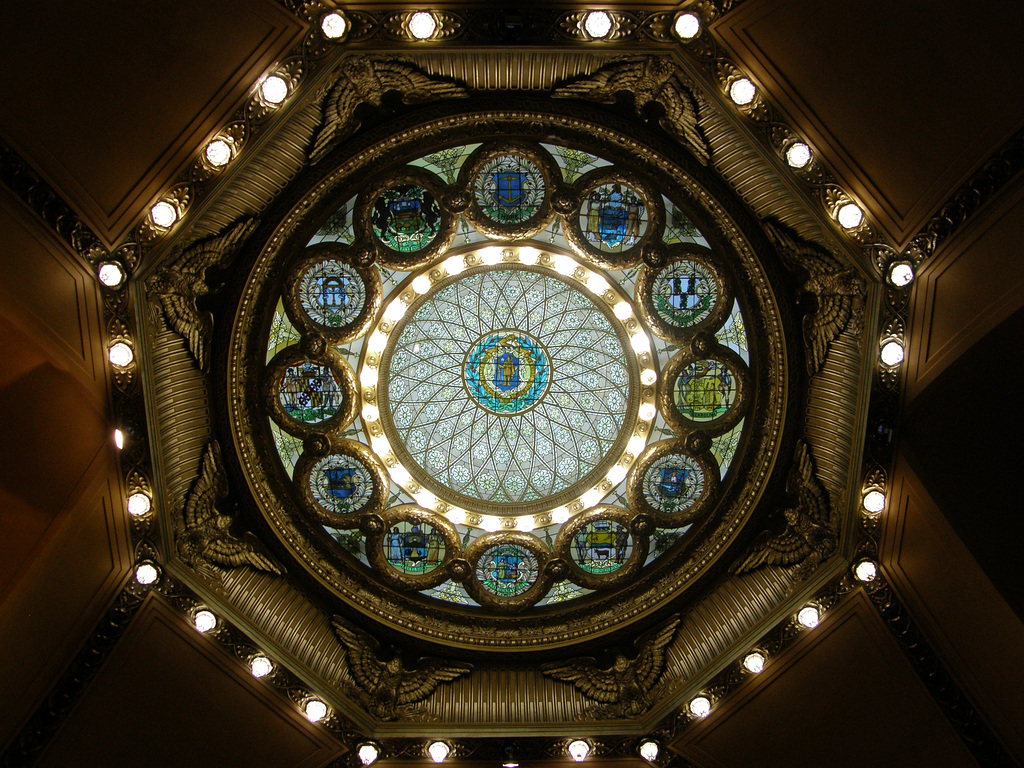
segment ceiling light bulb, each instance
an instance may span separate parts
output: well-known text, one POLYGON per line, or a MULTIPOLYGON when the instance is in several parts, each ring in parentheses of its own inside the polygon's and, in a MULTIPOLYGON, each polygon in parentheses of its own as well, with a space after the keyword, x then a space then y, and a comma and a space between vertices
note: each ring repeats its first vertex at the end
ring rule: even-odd
POLYGON ((874 562, 866 559, 858 562, 854 568, 854 574, 857 579, 865 584, 871 582, 877 577, 877 568, 874 562))
POLYGON ((785 155, 788 165, 797 169, 806 167, 810 161, 811 157, 811 152, 810 148, 806 143, 800 142, 796 142, 787 149, 785 155))
POLYGON ((903 287, 909 284, 914 278, 914 270, 912 266, 909 262, 897 262, 892 264, 889 270, 889 280, 891 284, 897 287, 903 287))
POLYGON ((344 36, 348 26, 346 19, 341 13, 334 11, 325 15, 321 21, 321 30, 326 38, 332 40, 336 40, 344 36))
POLYGON ((638 413, 641 420, 645 421, 649 421, 653 420, 656 414, 656 409, 654 405, 649 403, 645 403, 640 406, 638 413))
POLYGON ((159 572, 155 566, 149 563, 142 563, 135 568, 135 577, 137 582, 142 585, 150 585, 156 582, 159 576, 159 572))
POLYGON ((466 517, 466 511, 460 508, 453 508, 447 512, 447 517, 452 524, 459 525, 465 523, 466 517))
POLYGON ((598 489, 594 488, 584 493, 580 498, 580 501, 584 508, 590 508, 598 504, 602 500, 602 495, 598 489))
POLYGON ((178 218, 178 209, 167 201, 160 201, 152 206, 149 213, 152 223, 156 226, 162 229, 168 229, 174 225, 178 218))
POLYGON ((878 490, 872 490, 863 495, 862 502, 863 509, 869 513, 876 514, 882 512, 885 506, 885 497, 884 493, 878 490))
POLYGON ((372 423, 378 420, 379 416, 379 411, 377 407, 369 404, 363 407, 362 412, 362 416, 363 420, 369 423, 372 423))
POLYGON ((729 92, 729 96, 734 103, 740 106, 748 105, 754 101, 756 94, 756 86, 747 78, 741 78, 736 80, 730 85, 729 92))
POLYGON ((117 449, 119 450, 123 449, 125 441, 124 432, 120 429, 115 429, 113 435, 114 443, 117 449))
POLYGON ((742 663, 744 668, 753 674, 759 674, 763 671, 766 659, 764 655, 758 651, 752 651, 745 656, 742 663))
POLYGON ((570 514, 567 508, 563 506, 554 509, 551 514, 553 523, 558 524, 563 524, 568 521, 570 514))
POLYGON ((357 751, 357 755, 360 762, 363 766, 368 766, 375 762, 380 754, 379 749, 374 743, 363 743, 358 746, 357 751))
POLYGON ((434 763, 441 763, 447 758, 451 751, 451 750, 448 744, 442 741, 434 741, 427 746, 427 751, 434 763))
POLYGON ((646 386, 652 386, 657 380, 657 373, 652 369, 643 369, 640 375, 641 383, 646 386))
POLYGON ((218 138, 213 140, 206 146, 205 153, 206 159, 211 166, 218 167, 222 167, 228 164, 232 158, 232 149, 228 142, 223 139, 218 138))
POLYGON ((446 271, 449 275, 454 276, 460 274, 465 268, 465 264, 464 257, 460 256, 453 256, 446 259, 443 264, 446 271))
POLYGON ((422 11, 412 14, 408 22, 408 28, 411 35, 415 38, 421 40, 425 40, 430 38, 435 34, 437 27, 437 21, 431 13, 422 11))
POLYGON ((326 717, 328 709, 326 704, 322 701, 318 699, 312 699, 307 701, 304 707, 304 713, 309 721, 315 723, 321 721, 326 717))
POLYGON ((134 359, 134 354, 132 348, 128 344, 119 341, 110 346, 108 352, 108 359, 114 366, 123 368, 131 364, 134 359))
POLYGON ((642 758, 648 762, 652 762, 656 761, 659 753, 659 746, 657 742, 650 740, 646 740, 639 745, 639 752, 642 758))
POLYGON ((612 26, 612 20, 608 13, 603 11, 590 11, 586 16, 584 22, 584 28, 588 35, 593 38, 598 39, 604 38, 610 33, 612 26))
POLYGON ((818 624, 820 619, 820 613, 818 607, 809 605, 802 608, 797 615, 797 619, 800 624, 806 628, 811 629, 815 628, 818 624))
POLYGON ((275 75, 271 75, 264 79, 260 86, 260 93, 264 101, 272 105, 278 105, 282 103, 288 95, 288 84, 282 77, 275 75))
POLYGON ((700 31, 700 19, 695 13, 682 13, 676 19, 674 25, 674 30, 677 36, 683 40, 690 40, 697 36, 700 31))
POLYGON ((251 674, 257 678, 263 678, 270 674, 273 670, 273 663, 266 656, 260 655, 251 659, 250 664, 251 674))
POLYGON ((429 291, 431 283, 429 278, 425 275, 421 275, 412 280, 412 289, 418 294, 422 295, 429 291))
POLYGON ((569 743, 567 750, 572 759, 577 762, 581 762, 587 758, 591 750, 589 743, 583 740, 578 739, 569 743))
POLYGON ((632 314, 632 309, 628 303, 624 301, 620 301, 614 305, 613 310, 614 316, 620 320, 627 320, 632 314))
POLYGON ((517 530, 524 532, 532 532, 535 527, 533 516, 527 515, 517 518, 516 525, 517 530))
POLYGON ((845 229, 852 230, 860 226, 863 220, 863 212, 857 204, 849 202, 840 206, 836 212, 836 218, 839 224, 845 229))
POLYGON ((193 622, 196 629, 201 633, 205 633, 210 631, 216 627, 217 623, 217 618, 210 610, 204 610, 197 611, 193 618, 193 622))
POLYGON ((480 525, 485 531, 494 532, 498 530, 501 526, 501 519, 495 516, 486 515, 482 517, 480 525))
POLYGON ((702 695, 694 698, 689 702, 689 710, 694 717, 703 718, 707 717, 711 709, 711 702, 707 697, 702 695))
POLYGON ((894 367, 900 364, 904 358, 904 349, 901 343, 895 339, 887 342, 881 347, 880 358, 883 364, 890 367, 894 367))
POLYGON ((99 279, 102 284, 110 288, 116 288, 123 282, 125 275, 123 270, 120 265, 115 262, 102 262, 99 267, 97 273, 99 279))
POLYGON ((587 281, 587 286, 591 291, 597 295, 601 295, 609 289, 609 283, 605 278, 598 274, 595 273, 590 275, 587 281))
POLYGON ((626 476, 626 469, 620 465, 614 465, 608 472, 606 476, 609 481, 614 485, 618 485, 626 476))
POLYGON ((650 351, 650 342, 646 334, 643 331, 639 330, 630 338, 631 347, 636 354, 641 355, 650 351))
POLYGON ((568 276, 572 274, 575 270, 577 265, 575 261, 565 256, 560 255, 555 257, 553 266, 558 273, 568 276))
POLYGON ((147 494, 141 492, 137 492, 129 496, 127 503, 127 510, 129 514, 136 517, 144 515, 150 511, 151 507, 151 500, 147 494))

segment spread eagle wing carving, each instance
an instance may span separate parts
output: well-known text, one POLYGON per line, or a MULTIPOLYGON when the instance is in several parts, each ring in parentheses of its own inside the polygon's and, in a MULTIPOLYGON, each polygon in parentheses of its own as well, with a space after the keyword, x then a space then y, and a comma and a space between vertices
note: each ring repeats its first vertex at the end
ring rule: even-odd
POLYGON ((149 286, 169 327, 185 340, 187 348, 201 370, 208 370, 208 348, 213 329, 213 316, 198 309, 197 300, 211 292, 206 280, 206 271, 213 266, 224 267, 256 226, 255 219, 247 219, 237 223, 219 235, 193 244, 183 249, 170 267, 152 278, 149 286))
POLYGON ((309 155, 311 163, 317 163, 334 143, 352 134, 360 125, 355 113, 357 107, 364 102, 380 108, 385 94, 390 91, 398 91, 407 105, 448 98, 460 98, 468 96, 467 90, 462 86, 452 82, 431 77, 408 62, 399 60, 356 56, 347 59, 339 72, 338 80, 328 95, 323 108, 324 120, 309 155))
POLYGON ((660 125, 687 146, 702 164, 708 164, 710 157, 709 145, 698 127, 698 104, 692 93, 682 83, 675 68, 669 60, 655 57, 621 59, 602 67, 591 75, 556 89, 552 95, 556 98, 580 98, 606 104, 614 104, 619 93, 628 92, 633 94, 635 110, 639 113, 651 102, 657 102, 664 108, 664 114, 659 120, 660 125))
POLYGON ((442 682, 450 682, 472 671, 472 665, 443 660, 426 658, 420 660, 416 668, 406 669, 396 649, 389 661, 382 661, 376 656, 380 645, 369 634, 356 628, 338 615, 331 620, 336 635, 344 647, 348 668, 366 706, 374 714, 386 720, 395 719, 401 712, 401 708, 426 699, 442 682))
POLYGON ((605 669, 598 668, 594 657, 579 658, 563 662, 552 662, 541 665, 542 672, 549 677, 572 684, 588 698, 597 703, 591 714, 618 716, 638 714, 648 709, 651 702, 651 692, 664 671, 667 650, 681 621, 680 616, 675 616, 655 629, 642 635, 635 643, 638 653, 632 660, 617 651, 613 664, 605 669))
POLYGON ((745 557, 731 567, 731 572, 741 574, 766 565, 785 566, 801 563, 797 576, 801 579, 809 574, 836 549, 836 534, 830 523, 830 508, 828 492, 817 478, 810 450, 805 441, 798 441, 794 463, 787 482, 787 491, 797 497, 797 505, 783 510, 786 527, 781 533, 763 539, 754 545, 745 557))
POLYGON ((817 304, 815 311, 803 318, 803 329, 808 372, 811 376, 820 371, 833 341, 846 329, 858 330, 863 319, 865 286, 853 269, 843 268, 835 256, 816 244, 805 241, 777 222, 765 221, 764 226, 769 239, 778 250, 790 270, 807 273, 808 277, 801 288, 803 292, 814 296, 817 304))
POLYGON ((279 574, 283 571, 263 550, 260 541, 249 532, 237 537, 230 531, 234 518, 221 512, 219 508, 229 493, 218 442, 212 440, 206 447, 202 456, 199 475, 186 499, 184 511, 184 530, 178 540, 178 548, 184 559, 199 570, 209 573, 212 566, 229 567, 249 566, 257 570, 279 574))

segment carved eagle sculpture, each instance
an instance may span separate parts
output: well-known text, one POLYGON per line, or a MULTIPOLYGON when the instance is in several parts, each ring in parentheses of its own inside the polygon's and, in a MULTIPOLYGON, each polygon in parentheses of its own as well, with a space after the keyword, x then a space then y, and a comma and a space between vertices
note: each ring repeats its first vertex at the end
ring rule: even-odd
POLYGON ((697 101, 680 81, 675 68, 669 60, 654 57, 624 59, 610 63, 589 76, 559 88, 552 94, 554 98, 581 98, 607 104, 614 104, 619 93, 626 92, 633 94, 635 108, 638 114, 652 101, 664 107, 664 114, 659 121, 660 125, 687 146, 702 164, 707 164, 710 156, 708 144, 698 127, 697 101))
POLYGON ((309 153, 310 162, 316 163, 325 155, 332 144, 352 134, 360 125, 355 113, 357 107, 365 102, 379 108, 387 91, 397 91, 407 105, 449 98, 460 98, 469 96, 465 88, 453 82, 433 78, 406 61, 381 58, 356 57, 348 58, 340 70, 338 80, 324 103, 324 122, 309 153))
POLYGON ((741 574, 766 565, 785 566, 801 563, 796 575, 798 582, 810 575, 836 548, 836 533, 829 523, 829 500, 827 491, 816 477, 810 451, 805 442, 798 441, 794 463, 787 482, 787 491, 797 497, 797 505, 782 510, 787 525, 781 533, 765 536, 754 544, 746 555, 730 568, 731 572, 741 574))
POLYGON ((178 538, 177 545, 183 559, 198 570, 211 576, 211 566, 230 567, 249 566, 255 569, 278 574, 283 572, 263 551, 262 544, 250 533, 245 533, 239 538, 230 531, 234 519, 218 509, 229 492, 217 441, 210 441, 201 458, 200 474, 187 497, 184 512, 184 529, 178 538))
POLYGON ((371 713, 384 720, 392 720, 408 710, 408 706, 427 698, 440 683, 449 682, 469 673, 472 669, 472 665, 422 657, 415 669, 407 669, 397 648, 392 648, 392 657, 385 662, 377 658, 378 643, 368 634, 356 628, 340 617, 336 615, 332 621, 335 633, 344 647, 348 668, 364 705, 371 713))
POLYGON ((666 662, 666 648, 670 644, 681 621, 680 616, 674 616, 660 626, 640 637, 635 643, 638 653, 632 660, 617 650, 612 665, 605 669, 599 668, 592 657, 580 658, 562 662, 552 662, 541 665, 542 672, 549 677, 572 684, 595 703, 587 710, 587 715, 596 718, 609 718, 639 715, 647 710, 652 702, 652 691, 663 673, 666 662))
POLYGON ((820 371, 833 341, 847 328, 858 329, 863 318, 865 286, 853 269, 842 268, 836 258, 820 246, 805 241, 777 222, 766 221, 763 226, 769 238, 791 270, 807 274, 807 278, 801 287, 802 292, 815 296, 817 309, 804 317, 803 328, 808 374, 813 375, 820 371))
POLYGON ((211 292, 206 280, 206 271, 213 266, 224 267, 234 255, 238 248, 256 226, 256 220, 248 219, 236 224, 219 235, 196 243, 184 249, 170 267, 153 277, 149 284, 150 293, 157 299, 160 309, 170 328, 184 338, 188 349, 201 370, 206 371, 208 366, 208 349, 213 328, 212 313, 199 311, 197 300, 211 292))

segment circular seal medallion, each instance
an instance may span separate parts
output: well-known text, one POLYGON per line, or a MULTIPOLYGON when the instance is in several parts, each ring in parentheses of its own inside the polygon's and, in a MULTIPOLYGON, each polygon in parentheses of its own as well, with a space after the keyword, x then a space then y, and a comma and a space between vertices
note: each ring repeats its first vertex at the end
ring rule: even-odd
POLYGON ((547 354, 538 340, 521 331, 508 330, 486 334, 471 346, 463 368, 464 382, 471 396, 484 408, 494 413, 516 414, 534 407, 546 393, 551 380, 551 365, 547 354))

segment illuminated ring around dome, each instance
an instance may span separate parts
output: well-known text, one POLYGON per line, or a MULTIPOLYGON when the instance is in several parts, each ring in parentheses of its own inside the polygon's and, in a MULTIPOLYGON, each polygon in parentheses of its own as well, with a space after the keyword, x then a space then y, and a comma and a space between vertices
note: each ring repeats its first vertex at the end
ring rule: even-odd
POLYGON ((635 298, 639 313, 652 332, 671 343, 683 344, 696 333, 703 330, 714 331, 726 321, 733 306, 732 292, 713 260, 713 252, 696 244, 676 244, 667 248, 667 259, 661 267, 653 268, 645 264, 638 273, 635 289, 635 298))
POLYGON ((720 476, 717 462, 707 453, 695 455, 686 448, 686 440, 679 438, 651 444, 638 459, 629 473, 626 490, 626 500, 631 510, 651 515, 658 527, 677 528, 687 525, 703 516, 714 502, 719 488, 720 476))
POLYGON ((679 352, 666 365, 658 398, 662 416, 672 429, 683 437, 697 431, 712 437, 728 432, 746 413, 746 405, 750 390, 749 371, 741 357, 726 347, 716 344, 708 353, 702 354, 692 350, 679 352))
POLYGON ((319 523, 338 529, 357 528, 366 515, 382 513, 388 498, 390 481, 368 447, 355 441, 333 438, 327 444, 327 453, 315 449, 309 441, 295 465, 294 478, 302 505, 307 514, 319 523))
POLYGON ((576 209, 563 217, 564 234, 571 247, 583 257, 606 269, 622 270, 634 267, 641 263, 643 246, 648 243, 661 241, 665 219, 662 202, 639 181, 622 173, 604 168, 599 168, 582 176, 572 187, 578 202, 576 209))
POLYGON ((405 504, 388 509, 383 515, 383 527, 367 535, 366 548, 368 560, 377 573, 392 585, 404 590, 417 591, 437 586, 452 577, 449 565, 462 554, 461 542, 454 526, 444 518, 415 505, 405 504))
POLYGON ((497 142, 483 145, 474 152, 462 167, 457 187, 467 190, 470 203, 464 215, 477 231, 491 239, 516 240, 529 239, 547 228, 555 214, 551 204, 552 193, 561 180, 561 172, 551 156, 539 145, 528 142, 497 142), (532 213, 522 216, 532 209, 532 213))
POLYGON ((412 167, 408 167, 372 185, 358 197, 355 209, 354 226, 358 241, 371 244, 378 262, 389 269, 408 271, 421 268, 435 259, 447 250, 456 234, 458 219, 442 203, 446 196, 446 188, 440 179, 428 171, 412 167), (410 238, 426 229, 437 231, 425 239, 421 246, 407 251, 391 247, 382 241, 375 231, 379 224, 397 237, 410 238), (422 190, 429 195, 430 201, 388 193, 404 188, 414 188, 422 190), (380 221, 382 214, 386 221, 380 221))
MULTIPOLYGON (((623 477, 646 443, 655 414, 655 386, 641 384, 639 371, 656 368, 647 332, 624 293, 601 274, 566 255, 541 252, 530 246, 500 248, 492 246, 455 255, 412 277, 394 292, 366 343, 359 372, 364 426, 371 446, 394 481, 405 489, 421 506, 447 515, 454 523, 492 530, 516 528, 516 517, 533 516, 531 528, 552 523, 552 511, 563 507, 570 516, 599 503, 623 477), (607 448, 561 487, 542 493, 533 488, 517 500, 488 499, 466 495, 436 479, 439 471, 424 466, 432 452, 442 450, 428 443, 433 433, 411 448, 405 443, 413 437, 414 427, 399 410, 406 406, 392 397, 396 376, 415 373, 417 365, 441 367, 428 378, 441 395, 433 392, 414 417, 437 429, 439 438, 466 452, 472 447, 455 443, 463 433, 453 428, 444 434, 437 425, 443 408, 457 401, 465 410, 469 424, 491 412, 488 430, 524 429, 522 418, 528 415, 538 425, 545 416, 535 408, 504 416, 483 408, 463 386, 461 365, 470 346, 480 338, 479 327, 456 344, 450 337, 441 341, 451 349, 432 349, 429 361, 415 361, 411 353, 419 342, 404 337, 421 327, 417 313, 440 295, 455 295, 463 279, 526 275, 530 286, 553 286, 578 304, 576 323, 585 318, 608 329, 588 335, 587 339, 603 338, 619 357, 583 346, 566 346, 566 355, 592 355, 595 361, 612 360, 611 371, 596 377, 611 424, 607 427, 579 407, 588 392, 572 395, 569 389, 578 386, 564 367, 562 351, 546 340, 544 351, 552 366, 550 389, 541 401, 554 407, 569 407, 579 430, 606 429, 607 448), (616 427, 609 402, 621 409, 620 424, 616 427), (453 357, 452 372, 444 362, 445 354, 453 357), (424 456, 423 463, 412 458, 414 451, 424 456), (621 383, 607 376, 621 376, 621 383)), ((589 383, 596 372, 580 369, 578 376, 589 383)), ((538 438, 533 445, 537 451, 548 450, 547 443, 538 438)), ((568 450, 551 439, 551 451, 568 450)), ((508 330, 508 324, 501 321, 495 330, 508 330)), ((406 390, 418 385, 412 379, 406 390)))
POLYGON ((321 355, 308 355, 297 344, 283 350, 271 360, 267 367, 266 401, 272 418, 288 433, 300 437, 335 434, 353 421, 358 409, 355 375, 349 365, 340 355, 329 348, 321 355))
POLYGON ((370 327, 381 305, 382 289, 379 270, 373 267, 361 266, 354 263, 352 248, 340 243, 320 243, 303 250, 298 261, 292 268, 285 284, 289 286, 282 297, 288 316, 300 331, 319 333, 332 344, 346 343, 358 338, 370 327), (311 315, 311 308, 318 316, 311 315))
POLYGON ((632 577, 646 561, 649 547, 649 535, 637 533, 632 524, 634 514, 629 510, 611 505, 600 505, 576 517, 560 529, 554 548, 555 555, 568 564, 568 578, 573 582, 589 589, 599 590, 613 587, 632 577))
POLYGON ((532 605, 546 593, 551 582, 548 566, 553 560, 552 555, 540 540, 529 534, 511 531, 487 534, 475 540, 466 550, 465 559, 469 562, 471 574, 464 584, 469 595, 481 605, 505 613, 519 612, 532 605))

